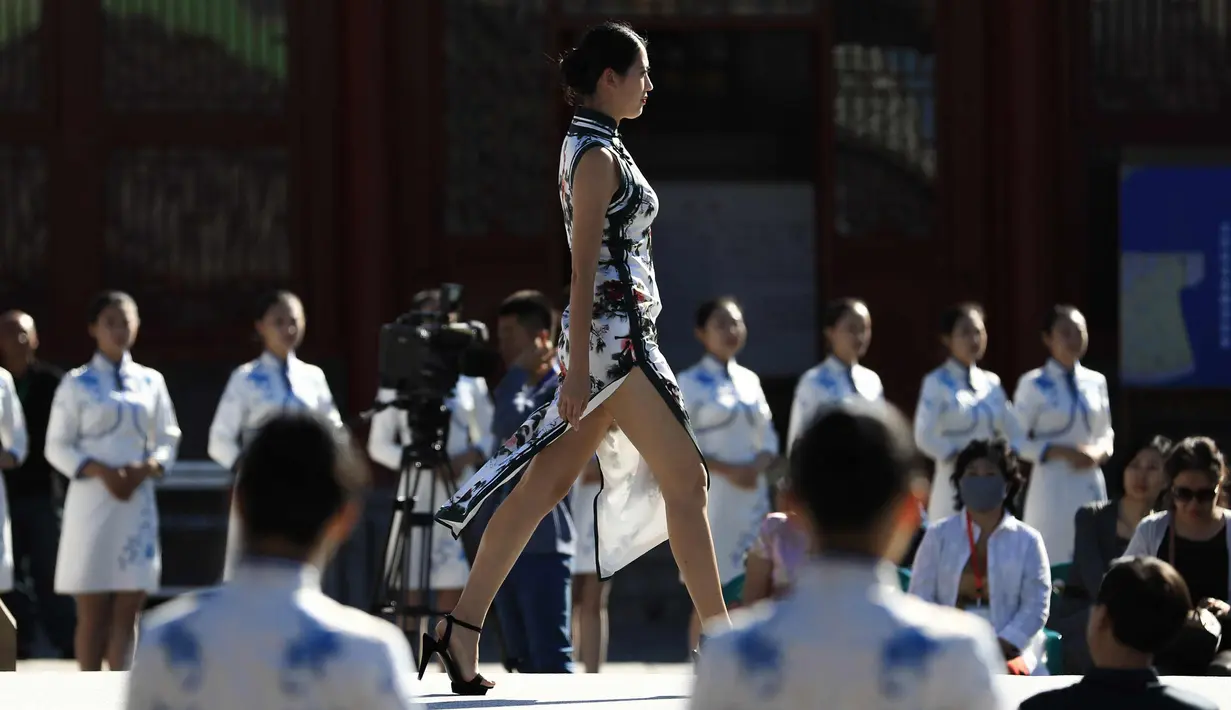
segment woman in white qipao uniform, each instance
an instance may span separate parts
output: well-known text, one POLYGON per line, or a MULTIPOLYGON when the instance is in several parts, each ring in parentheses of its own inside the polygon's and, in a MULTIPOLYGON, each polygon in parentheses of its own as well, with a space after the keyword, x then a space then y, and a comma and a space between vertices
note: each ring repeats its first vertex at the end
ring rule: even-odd
POLYGON ((1072 306, 1058 304, 1048 312, 1043 325, 1043 340, 1051 356, 1045 365, 1021 376, 1013 400, 1025 433, 1020 449, 1021 456, 1034 464, 1027 491, 1023 521, 1043 534, 1050 565, 1072 563, 1076 513, 1084 504, 1108 500, 1101 466, 1113 455, 1114 437, 1106 376, 1079 364, 1088 346, 1086 321, 1082 313, 1072 306))
MULTIPOLYGON (((21 466, 28 454, 28 438, 23 411, 13 378, 7 370, 0 368, 0 472, 21 466)), ((10 522, 4 478, 0 475, 0 593, 12 591, 14 565, 10 522)))
POLYGON ((97 351, 89 363, 70 372, 61 382, 54 397, 46 435, 45 455, 49 463, 69 479, 55 577, 55 592, 75 596, 78 614, 75 644, 78 664, 83 671, 100 670, 104 656, 111 670, 125 670, 129 665, 136 620, 149 592, 158 590, 162 565, 154 482, 173 465, 182 433, 162 374, 134 362, 129 351, 136 339, 140 323, 135 301, 125 293, 110 290, 96 297, 89 310, 89 333, 97 341, 97 351))
POLYGON ((807 371, 800 377, 794 395, 788 427, 787 452, 802 434, 818 410, 824 405, 850 400, 883 401, 883 386, 877 373, 859 364, 859 360, 865 355, 871 341, 872 327, 870 311, 863 301, 851 298, 833 300, 827 305, 823 320, 824 332, 830 353, 827 358, 807 371))
POLYGON ((955 457, 973 440, 990 440, 998 436, 1006 440, 1015 448, 1019 446, 1022 432, 998 375, 978 367, 987 347, 987 334, 982 306, 972 303, 964 303, 946 309, 941 318, 940 337, 950 357, 924 378, 914 418, 914 436, 917 447, 936 463, 927 514, 930 521, 937 521, 957 513, 951 479, 955 457))
MULTIPOLYGON (((699 363, 681 372, 679 382, 693 428, 712 475, 708 511, 725 601, 730 605, 739 602, 745 555, 755 540, 764 518, 770 511, 770 494, 765 472, 777 460, 779 441, 758 375, 734 360, 747 341, 747 330, 741 308, 733 297, 725 297, 705 302, 696 313, 695 333, 707 352, 699 363)), ((690 648, 696 648, 700 633, 700 621, 694 613, 690 628, 690 648)))
MULTIPOLYGON (((324 373, 320 368, 300 360, 295 354, 304 337, 306 320, 302 301, 290 291, 275 291, 261 298, 255 312, 255 328, 265 351, 257 358, 234 369, 219 402, 209 432, 208 453, 211 459, 228 470, 235 470, 244 446, 261 424, 274 414, 289 410, 308 410, 320 413, 341 430, 343 424, 324 373)), ((224 578, 228 580, 240 555, 238 521, 233 508, 228 525, 224 578)))
POLYGON ((658 198, 621 141, 619 122, 640 116, 652 88, 645 42, 625 24, 606 23, 587 29, 578 46, 560 62, 564 81, 578 106, 561 148, 558 185, 572 260, 570 303, 563 316, 558 360, 565 371, 554 401, 532 413, 525 423, 435 516, 457 536, 495 489, 525 470, 518 484, 496 510, 486 528, 467 584, 453 613, 437 624, 437 637, 425 636, 422 671, 433 653, 442 653, 457 693, 485 694, 492 684, 477 673, 478 635, 494 596, 540 521, 570 490, 580 471, 597 450, 603 483, 596 502, 597 567, 604 579, 671 536, 671 548, 701 618, 728 623, 706 512, 707 471, 695 441, 675 378, 657 343, 656 319, 662 307, 652 257, 651 224, 659 209, 658 198))

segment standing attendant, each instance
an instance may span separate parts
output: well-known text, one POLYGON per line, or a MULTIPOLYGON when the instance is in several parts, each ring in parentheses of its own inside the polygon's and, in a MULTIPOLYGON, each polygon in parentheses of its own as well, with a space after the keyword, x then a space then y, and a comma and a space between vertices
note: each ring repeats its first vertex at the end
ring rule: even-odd
MULTIPOLYGON (((8 471, 20 466, 26 457, 28 449, 28 436, 23 412, 11 374, 6 369, 0 369, 0 471, 8 471)), ((13 588, 14 562, 9 509, 4 482, 0 478, 0 592, 8 592, 13 588)))
POLYGON ((914 419, 914 436, 918 449, 936 462, 928 509, 928 520, 938 521, 956 513, 955 492, 951 484, 954 462, 961 451, 973 440, 988 440, 1001 437, 1016 447, 1021 437, 1020 426, 997 374, 977 367, 987 347, 987 334, 982 307, 971 302, 947 308, 940 319, 940 338, 950 357, 924 378, 914 419))
POLYGON ((1072 563, 1073 558, 1076 511, 1088 503, 1108 500, 1101 466, 1112 456, 1114 439, 1107 382, 1104 375, 1080 364, 1088 345, 1086 319, 1074 306, 1057 304, 1048 312, 1043 322, 1042 340, 1050 355, 1045 365, 1021 376, 1013 400, 1025 433, 1019 444, 1020 457, 1034 464, 1027 491, 1023 522, 1042 533, 1051 565, 1072 563))
POLYGON ((788 426, 787 448, 789 452, 819 409, 828 404, 851 400, 883 401, 883 386, 877 373, 859 364, 860 359, 866 354, 871 340, 872 326, 870 311, 863 301, 851 298, 842 298, 830 302, 826 307, 823 320, 824 333, 830 353, 822 362, 812 367, 801 376, 795 390, 788 426))
POLYGON ((130 354, 140 323, 136 302, 125 292, 107 291, 94 298, 88 312, 88 330, 98 349, 88 363, 69 372, 56 391, 47 430, 45 452, 48 462, 69 479, 55 579, 56 592, 76 597, 78 621, 75 643, 78 664, 83 671, 100 671, 104 657, 111 671, 128 669, 137 620, 148 593, 158 589, 162 565, 154 479, 161 478, 174 462, 182 433, 162 373, 136 363, 130 354))
MULTIPOLYGON (((735 360, 747 341, 747 329, 742 310, 733 297, 723 297, 703 303, 696 312, 695 334, 707 352, 698 363, 680 373, 680 387, 697 439, 712 474, 709 498, 709 516, 725 601, 730 607, 741 599, 745 557, 756 538, 763 520, 770 511, 770 493, 765 473, 778 459, 779 441, 758 375, 735 360)), ((690 626, 690 648, 696 648, 700 635, 700 620, 694 613, 690 626)))
POLYGON ((41 625, 58 658, 72 658, 76 614, 72 599, 55 593, 54 582, 57 550, 61 534, 63 495, 67 484, 49 465, 44 454, 47 427, 54 395, 64 374, 61 370, 36 358, 39 342, 35 321, 29 314, 19 311, 9 311, 0 316, 0 365, 12 374, 29 436, 28 454, 22 465, 4 471, 12 530, 13 562, 15 570, 28 569, 30 583, 3 596, 17 623, 19 659, 34 656, 38 629, 41 625))
MULTIPOLYGON (((302 301, 290 291, 276 291, 262 297, 255 311, 254 327, 265 351, 257 358, 234 369, 219 402, 209 432, 208 452, 211 459, 228 470, 235 471, 244 446, 263 422, 278 412, 304 410, 320 413, 341 430, 343 425, 324 373, 320 368, 300 360, 295 354, 304 337, 306 321, 302 301)), ((232 506, 228 529, 224 579, 229 578, 239 554, 239 537, 235 512, 232 506)))
POLYGON ((596 503, 596 540, 598 573, 605 578, 667 539, 701 618, 728 623, 706 511, 708 473, 694 439, 674 376, 657 343, 656 319, 662 307, 651 249, 651 224, 659 209, 657 196, 630 156, 617 131, 621 120, 639 117, 653 88, 645 40, 624 24, 606 23, 587 30, 577 47, 560 61, 564 82, 578 106, 561 150, 559 186, 573 266, 569 307, 563 315, 558 360, 565 372, 554 402, 536 410, 435 516, 457 536, 496 489, 525 469, 525 474, 495 513, 484 533, 469 580, 453 613, 440 623, 426 647, 443 655, 457 694, 485 694, 492 684, 477 673, 478 636, 494 596, 541 520, 567 495, 578 474, 597 450, 604 482, 596 503), (640 470, 643 457, 652 475, 640 470))

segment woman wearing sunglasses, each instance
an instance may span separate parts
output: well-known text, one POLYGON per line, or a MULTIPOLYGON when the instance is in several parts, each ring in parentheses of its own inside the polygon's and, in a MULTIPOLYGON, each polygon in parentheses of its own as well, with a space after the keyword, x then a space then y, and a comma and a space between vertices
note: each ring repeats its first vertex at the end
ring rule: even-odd
MULTIPOLYGON (((1231 591, 1231 511, 1216 504, 1226 479, 1226 467, 1223 455, 1211 439, 1204 437, 1188 437, 1175 446, 1166 459, 1164 469, 1170 483, 1169 494, 1171 502, 1168 509, 1145 518, 1138 526, 1125 552, 1126 556, 1144 555, 1157 557, 1171 563, 1185 579, 1196 607, 1207 610, 1220 622, 1224 631, 1222 641, 1205 671, 1206 675, 1231 675, 1231 633, 1231 606, 1228 601, 1231 591)), ((1202 669, 1184 669, 1191 673, 1200 673, 1202 669)), ((1193 655, 1185 651, 1183 655, 1188 659, 1193 655)))

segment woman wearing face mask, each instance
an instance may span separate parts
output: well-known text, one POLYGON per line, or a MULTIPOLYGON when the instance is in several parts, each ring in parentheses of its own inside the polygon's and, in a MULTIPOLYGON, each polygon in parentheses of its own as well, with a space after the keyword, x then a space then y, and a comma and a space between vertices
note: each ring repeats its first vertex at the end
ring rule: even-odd
POLYGON ((1135 454, 1125 467, 1123 477, 1124 494, 1115 500, 1089 503, 1078 510, 1075 521, 1074 557, 1060 596, 1055 601, 1048 627, 1061 633, 1064 651, 1063 656, 1066 673, 1081 675, 1090 669, 1092 663, 1086 641, 1086 629, 1090 607, 1101 584, 1102 579, 1114 560, 1123 556, 1139 522, 1154 511, 1168 483, 1164 470, 1164 461, 1173 445, 1166 437, 1156 436, 1134 449, 1135 454))
POLYGON ((1005 440, 973 440, 958 454, 951 479, 959 513, 932 524, 925 534, 914 561, 909 591, 933 603, 960 608, 987 619, 995 629, 1010 673, 1020 675, 1047 675, 1044 659, 1044 626, 1048 618, 1051 588, 1049 563, 1040 533, 1014 517, 1008 502, 1022 482, 1016 458, 1005 440))
MULTIPOLYGON (((269 417, 285 410, 310 410, 320 413, 341 430, 343 424, 323 371, 297 358, 294 352, 302 342, 305 329, 305 314, 300 298, 288 291, 275 291, 260 298, 254 313, 254 326, 263 348, 261 356, 234 369, 219 402, 209 433, 208 453, 211 459, 226 469, 235 470, 244 444, 269 417)), ((224 579, 228 579, 239 554, 237 518, 232 513, 228 527, 224 579)))
POLYGON ((940 339, 950 355, 948 359, 924 378, 914 420, 914 434, 917 447, 936 462, 927 514, 930 520, 939 520, 955 513, 954 494, 950 481, 956 456, 971 440, 1001 437, 1015 443, 1022 434, 998 375, 976 366, 986 351, 987 335, 982 307, 973 303, 962 303, 946 309, 940 320, 940 339))
MULTIPOLYGON (((681 392, 700 449, 711 471, 708 511, 724 598, 729 607, 741 598, 738 586, 744 571, 744 557, 756 538, 762 519, 769 513, 770 497, 765 472, 778 459, 779 441, 758 375, 734 360, 746 343, 747 330, 740 305, 730 296, 705 302, 696 312, 695 334, 707 352, 699 362, 679 374, 681 392)), ((690 648, 695 648, 700 635, 700 620, 694 613, 690 627, 690 648)))
MULTIPOLYGON (((1170 509, 1150 515, 1141 521, 1128 545, 1125 556, 1155 556, 1172 564, 1185 580, 1198 609, 1208 610, 1222 625, 1222 640, 1216 651, 1211 646, 1204 655, 1210 660, 1199 667, 1167 668, 1174 673, 1231 676, 1231 607, 1228 603, 1231 587, 1231 511, 1215 504, 1226 481, 1226 467, 1223 455, 1211 439, 1204 437, 1189 437, 1177 443, 1166 459, 1164 468, 1169 484, 1170 509)), ((1165 667, 1183 657, 1186 666, 1198 649, 1169 649, 1171 658, 1159 659, 1160 666, 1165 667)))
POLYGON ((46 434, 45 455, 48 462, 69 479, 55 574, 55 592, 75 597, 78 619, 74 646, 81 671, 100 671, 104 658, 111 670, 126 670, 130 662, 136 622, 148 593, 158 590, 161 570, 158 515, 153 479, 161 478, 175 461, 181 434, 164 378, 158 371, 135 363, 129 351, 136 340, 140 323, 136 303, 128 294, 112 290, 95 297, 88 312, 89 333, 98 347, 89 363, 64 376, 54 396, 46 434))
POLYGON ((1042 339, 1050 354, 1046 364, 1021 376, 1013 399, 1021 427, 1027 432, 1018 445, 1022 458, 1034 464, 1025 502, 1024 521, 1043 535, 1051 562, 1057 564, 1071 563, 1073 557, 1075 512, 1085 504, 1107 500, 1105 481, 1100 467, 1113 453, 1114 436, 1107 383, 1104 375, 1080 365, 1088 344, 1086 319, 1074 306, 1056 305, 1048 312, 1043 322, 1042 339))
POLYGON ((800 377, 794 395, 788 426, 787 451, 802 434, 819 408, 826 404, 854 398, 875 401, 883 401, 883 387, 878 374, 858 363, 866 353, 871 339, 872 329, 870 311, 863 301, 852 298, 842 298, 830 302, 825 309, 823 327, 830 354, 827 358, 807 371, 800 377))

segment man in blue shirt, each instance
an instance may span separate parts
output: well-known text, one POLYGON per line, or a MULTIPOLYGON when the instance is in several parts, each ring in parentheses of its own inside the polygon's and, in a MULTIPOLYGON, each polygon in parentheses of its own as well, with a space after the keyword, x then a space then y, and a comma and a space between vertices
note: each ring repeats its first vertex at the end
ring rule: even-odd
MULTIPOLYGON (((542 520, 493 601, 505 647, 517 670, 524 673, 573 673, 571 632, 572 600, 571 584, 576 534, 567 496, 542 520)), ((508 371, 493 393, 494 409, 492 429, 495 442, 502 442, 514 433, 534 410, 552 401, 560 381, 554 346, 555 318, 550 300, 537 291, 518 291, 507 298, 498 311, 497 334, 500 352, 508 371)), ((503 485, 479 513, 472 527, 484 528, 495 509, 515 486, 503 485)))

